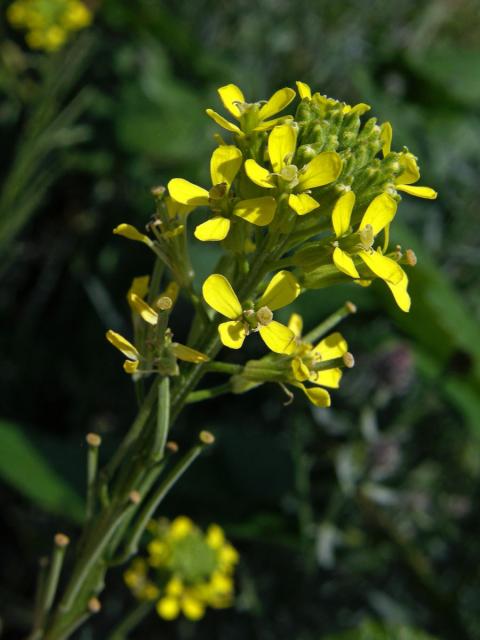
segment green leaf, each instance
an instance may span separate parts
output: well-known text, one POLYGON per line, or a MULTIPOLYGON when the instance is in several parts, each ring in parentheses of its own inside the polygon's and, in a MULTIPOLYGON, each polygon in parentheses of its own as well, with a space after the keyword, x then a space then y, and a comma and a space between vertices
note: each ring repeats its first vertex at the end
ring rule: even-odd
POLYGON ((7 483, 37 505, 47 511, 78 521, 82 520, 84 508, 81 499, 69 484, 53 469, 49 463, 35 447, 21 427, 5 420, 0 420, 0 429, 0 477, 7 483))

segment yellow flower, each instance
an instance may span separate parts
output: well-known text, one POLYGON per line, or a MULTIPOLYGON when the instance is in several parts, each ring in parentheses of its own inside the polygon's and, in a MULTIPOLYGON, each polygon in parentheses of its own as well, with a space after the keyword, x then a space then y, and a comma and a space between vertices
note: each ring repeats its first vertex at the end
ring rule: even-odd
MULTIPOLYGON (((394 190, 401 191, 417 197, 428 199, 436 199, 438 194, 435 190, 429 187, 414 185, 420 178, 420 171, 415 156, 408 152, 402 152, 399 156, 399 162, 402 172, 395 179, 394 190)), ((393 134, 392 125, 388 122, 384 122, 381 128, 381 138, 383 143, 382 150, 384 157, 390 153, 393 134)))
POLYGON ((338 388, 342 375, 342 370, 337 367, 321 371, 315 371, 316 364, 343 357, 348 351, 348 346, 346 341, 340 333, 336 332, 324 338, 314 346, 308 342, 302 341, 303 320, 298 314, 292 314, 288 326, 296 336, 296 344, 291 363, 292 384, 301 389, 315 406, 322 407, 327 407, 331 405, 330 393, 321 387, 338 388), (317 387, 306 387, 303 383, 307 381, 313 384, 317 387))
MULTIPOLYGON (((353 112, 357 113, 360 116, 371 108, 367 103, 360 103, 354 106, 343 103, 342 113, 347 114, 353 112)), ((312 94, 311 87, 307 84, 298 80, 296 83, 298 92, 301 99, 309 101, 312 100, 312 94)), ((313 98, 320 104, 330 105, 341 104, 336 100, 332 99, 315 92, 313 98)))
POLYGON ((27 30, 26 41, 31 49, 41 49, 51 52, 58 50, 65 44, 71 31, 79 30, 89 25, 92 20, 92 14, 85 4, 79 0, 50 0, 46 2, 42 0, 15 0, 9 7, 7 11, 7 17, 12 26, 27 30))
POLYGON ((309 194, 311 189, 329 184, 337 179, 342 169, 342 160, 336 152, 322 152, 300 169, 292 163, 297 145, 297 129, 288 124, 273 127, 268 139, 268 151, 272 173, 252 159, 248 159, 245 163, 245 170, 249 178, 256 184, 264 188, 271 189, 277 186, 280 191, 289 193, 288 202, 289 206, 299 215, 307 214, 317 208, 320 204, 309 194))
POLYGON ((294 334, 287 327, 273 319, 273 311, 290 304, 300 294, 300 287, 295 277, 289 271, 279 271, 271 280, 262 296, 253 304, 248 304, 243 308, 229 281, 223 275, 215 274, 209 276, 203 285, 203 295, 206 302, 217 312, 229 318, 229 322, 222 322, 218 327, 220 338, 224 345, 233 349, 238 349, 242 346, 246 336, 257 330, 268 348, 277 353, 289 353, 294 345, 294 334))
POLYGON ((295 97, 295 91, 289 88, 283 88, 274 93, 266 103, 247 103, 241 89, 232 83, 218 88, 219 96, 226 110, 240 123, 237 125, 227 120, 212 109, 207 109, 206 113, 219 125, 229 131, 241 136, 270 129, 280 122, 285 120, 285 116, 267 120, 288 106, 295 97))
POLYGON ((129 341, 119 334, 109 329, 106 334, 107 340, 122 353, 128 358, 123 365, 125 371, 130 374, 134 373, 138 370, 140 355, 136 347, 129 342, 129 341))
MULTIPOLYGON (((137 312, 144 321, 151 325, 156 326, 158 323, 159 314, 153 308, 131 289, 128 296, 128 300, 131 308, 137 312)), ((209 361, 209 357, 202 353, 192 348, 177 342, 172 342, 168 341, 168 347, 178 359, 196 364, 209 361)), ((145 284, 137 279, 136 288, 145 284)), ((167 298, 168 304, 172 304, 172 300, 167 298)), ((159 298, 160 303, 165 298, 159 298)))
POLYGON ((214 211, 214 217, 197 226, 194 233, 197 238, 202 241, 222 241, 228 234, 231 227, 230 213, 257 226, 266 226, 271 222, 275 213, 276 205, 275 198, 267 197, 242 200, 233 204, 228 196, 233 182, 243 162, 242 152, 234 145, 222 145, 213 152, 210 165, 212 187, 209 191, 186 180, 178 178, 170 180, 168 187, 171 198, 178 203, 192 207, 201 206, 208 206, 214 211))
POLYGON ((351 255, 359 257, 372 273, 384 280, 390 289, 398 305, 402 311, 408 312, 410 308, 410 297, 407 291, 408 279, 406 274, 396 261, 382 254, 380 249, 374 250, 373 245, 376 236, 390 224, 394 217, 397 209, 397 203, 389 194, 385 193, 379 195, 370 203, 363 216, 356 233, 351 233, 350 221, 355 201, 355 194, 351 191, 347 191, 336 202, 332 215, 333 228, 337 239, 334 243, 333 261, 338 270, 355 279, 362 279, 351 255))

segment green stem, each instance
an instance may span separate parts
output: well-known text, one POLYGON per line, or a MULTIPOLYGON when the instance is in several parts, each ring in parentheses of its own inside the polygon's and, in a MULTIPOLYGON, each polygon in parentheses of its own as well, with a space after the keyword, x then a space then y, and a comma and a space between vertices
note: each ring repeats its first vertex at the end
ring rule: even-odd
POLYGON ((243 366, 235 364, 214 361, 206 364, 205 368, 206 372, 214 372, 225 373, 230 375, 234 375, 239 374, 243 370, 243 366))
POLYGON ((154 491, 142 509, 134 526, 130 540, 123 556, 126 560, 137 551, 139 543, 145 529, 159 505, 164 498, 173 486, 198 456, 207 445, 202 443, 191 448, 183 458, 178 462, 167 476, 154 491))
POLYGON ((168 376, 161 378, 158 384, 158 392, 157 419, 155 425, 153 442, 151 452, 151 459, 155 462, 159 462, 163 457, 165 444, 167 438, 170 421, 170 380, 168 376))
POLYGON ((346 302, 345 304, 333 313, 304 337, 303 342, 312 343, 326 334, 346 317, 351 314, 356 312, 356 308, 354 304, 350 302, 346 302))
POLYGON ((108 637, 108 640, 125 640, 128 638, 128 634, 152 611, 154 604, 153 602, 140 602, 135 608, 131 610, 118 626, 114 629, 108 637))
POLYGON ((125 507, 120 513, 115 513, 113 517, 103 517, 104 522, 100 521, 98 528, 92 527, 92 534, 86 544, 83 553, 78 562, 59 606, 59 612, 66 612, 70 610, 90 571, 102 554, 108 543, 118 527, 129 512, 129 508, 125 507))
POLYGON ((150 415, 153 407, 157 399, 157 385, 153 383, 148 392, 143 404, 140 408, 136 418, 127 434, 110 461, 101 472, 102 479, 106 482, 110 479, 130 447, 140 434, 150 415))
POLYGON ((100 438, 95 434, 88 434, 87 437, 88 450, 87 459, 87 484, 86 507, 86 521, 90 520, 93 516, 95 508, 96 495, 97 477, 99 452, 100 438))
POLYGON ((44 616, 50 611, 57 591, 58 584, 67 546, 69 542, 68 538, 62 534, 57 534, 55 537, 54 547, 49 571, 46 580, 44 594, 44 600, 42 608, 44 616))
POLYGON ((232 391, 232 386, 230 380, 229 382, 207 389, 203 389, 189 393, 186 399, 186 404, 190 404, 214 398, 223 395, 232 391))

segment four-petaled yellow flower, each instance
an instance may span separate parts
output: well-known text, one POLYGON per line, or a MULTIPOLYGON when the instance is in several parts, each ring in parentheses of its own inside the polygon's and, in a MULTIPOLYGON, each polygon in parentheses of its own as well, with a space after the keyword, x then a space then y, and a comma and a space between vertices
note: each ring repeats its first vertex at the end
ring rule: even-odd
POLYGON ((297 129, 291 125, 285 124, 273 128, 268 139, 268 151, 272 173, 252 159, 245 160, 245 172, 252 181, 259 186, 268 189, 278 188, 280 193, 289 193, 288 200, 289 206, 299 215, 307 214, 317 208, 319 204, 309 193, 311 189, 329 184, 337 179, 342 169, 342 160, 336 152, 324 152, 319 154, 303 167, 299 169, 293 162, 297 141, 297 129))
POLYGON ((230 213, 257 226, 266 226, 272 221, 276 208, 276 202, 274 198, 269 196, 238 201, 234 202, 229 197, 232 184, 243 162, 242 152, 234 145, 222 145, 213 152, 210 164, 212 187, 209 191, 186 180, 179 178, 172 179, 168 184, 170 196, 177 202, 191 207, 202 206, 209 206, 214 213, 214 217, 196 227, 195 232, 197 239, 204 241, 222 241, 228 234, 231 227, 230 213))
POLYGON ((337 239, 334 243, 333 262, 340 271, 356 279, 362 279, 351 255, 358 256, 372 273, 384 280, 390 289, 398 305, 402 311, 408 312, 410 308, 410 297, 407 291, 408 281, 407 275, 396 261, 382 254, 380 249, 374 250, 373 245, 376 236, 390 224, 394 217, 397 209, 397 202, 387 193, 380 194, 370 204, 363 215, 356 233, 351 232, 351 217, 355 201, 355 194, 351 191, 347 191, 337 200, 332 215, 333 228, 337 239))
POLYGON ((277 273, 271 280, 262 296, 254 303, 248 303, 242 306, 229 281, 223 275, 215 274, 209 276, 203 285, 203 295, 205 300, 215 311, 229 318, 229 322, 222 322, 218 327, 220 338, 224 345, 233 349, 238 349, 242 346, 246 336, 253 332, 259 332, 262 339, 270 350, 277 353, 290 353, 294 347, 295 335, 288 327, 274 320, 272 312, 291 303, 300 294, 300 287, 295 277, 289 272, 284 270, 277 273))
POLYGON ((292 314, 288 326, 295 336, 295 347, 292 353, 291 370, 292 379, 290 383, 302 390, 313 404, 318 407, 329 407, 331 403, 330 393, 321 387, 338 388, 342 375, 342 370, 337 367, 320 371, 315 370, 315 365, 343 357, 348 351, 348 346, 346 341, 340 333, 336 332, 324 338, 314 346, 308 342, 302 341, 303 320, 299 314, 292 314), (307 387, 303 384, 307 381, 315 385, 314 387, 307 387))
MULTIPOLYGON (((239 121, 238 125, 227 120, 212 109, 207 109, 206 113, 221 127, 240 136, 267 130, 286 119, 286 117, 279 117, 269 120, 268 119, 280 112, 291 103, 295 96, 295 91, 289 88, 284 88, 276 91, 267 102, 247 103, 243 93, 240 88, 233 84, 229 84, 219 88, 218 93, 226 109, 239 121)), ((287 119, 293 119, 290 115, 287 119)))
MULTIPOLYGON (((395 179, 394 190, 401 191, 417 197, 428 199, 437 199, 437 192, 430 187, 414 185, 420 178, 420 171, 414 155, 409 152, 402 152, 399 156, 399 163, 402 171, 395 179)), ((384 122, 381 128, 381 136, 383 144, 382 151, 385 158, 391 151, 391 146, 393 134, 392 125, 388 122, 384 122)))

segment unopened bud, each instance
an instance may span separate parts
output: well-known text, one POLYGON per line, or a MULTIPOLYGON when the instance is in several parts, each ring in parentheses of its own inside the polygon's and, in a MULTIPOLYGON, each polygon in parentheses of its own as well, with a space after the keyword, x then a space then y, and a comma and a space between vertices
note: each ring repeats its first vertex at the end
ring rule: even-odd
POLYGON ((350 301, 348 301, 345 303, 345 307, 348 312, 352 314, 354 314, 357 312, 357 308, 355 304, 350 301))
POLYGON ((173 304, 173 302, 171 298, 167 296, 162 296, 157 300, 156 305, 158 309, 162 311, 166 311, 172 308, 173 304))
POLYGON ((346 352, 343 356, 343 361, 346 368, 353 368, 355 363, 354 357, 352 353, 348 352, 346 352))
POLYGON ((99 447, 101 444, 102 440, 100 436, 98 434, 94 433, 88 433, 86 436, 86 441, 89 446, 94 447, 99 447))
POLYGON ((408 248, 405 252, 405 257, 407 265, 414 267, 417 263, 417 258, 413 250, 408 248))
POLYGON ((139 491, 135 490, 134 490, 129 493, 129 499, 132 504, 136 505, 140 503, 141 499, 141 495, 139 491))
POLYGON ((70 542, 70 539, 65 534, 61 533, 57 533, 54 538, 55 545, 58 547, 63 548, 68 546, 70 542))
POLYGON ((204 444, 207 445, 211 445, 215 442, 215 438, 213 434, 210 432, 205 430, 200 432, 199 437, 200 441, 204 444))
POLYGON ((179 449, 179 445, 174 441, 167 441, 166 445, 165 445, 167 450, 173 454, 177 453, 179 449))
POLYGON ((98 613, 101 609, 101 603, 98 598, 94 597, 92 597, 88 602, 88 610, 92 613, 98 613))

